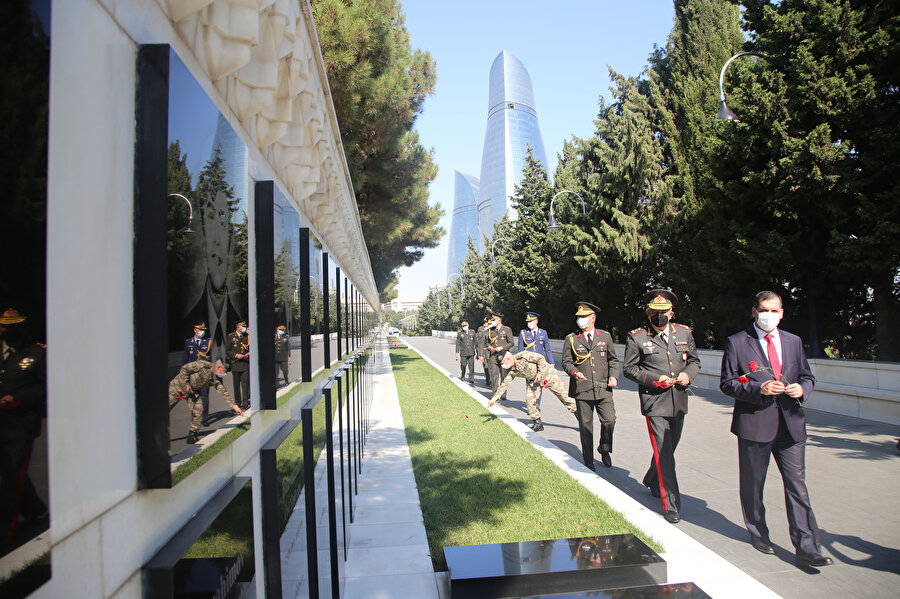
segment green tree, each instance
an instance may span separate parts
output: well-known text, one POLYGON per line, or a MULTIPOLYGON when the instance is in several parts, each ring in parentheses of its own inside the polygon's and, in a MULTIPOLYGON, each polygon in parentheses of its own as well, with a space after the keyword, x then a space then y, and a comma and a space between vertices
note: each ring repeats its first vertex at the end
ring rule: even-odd
POLYGON ((383 303, 396 296, 397 268, 412 265, 422 257, 424 248, 435 248, 445 231, 437 224, 443 212, 439 205, 428 205, 428 186, 437 174, 432 152, 423 148, 413 128, 425 100, 433 91, 436 78, 434 61, 427 52, 411 49, 401 5, 397 0, 313 0, 311 4, 362 223, 377 286, 383 303))
POLYGON ((897 99, 900 86, 898 17, 894 6, 884 2, 858 3, 847 0, 801 0, 769 2, 745 1, 744 17, 750 38, 747 49, 763 53, 768 60, 729 72, 727 91, 730 104, 742 120, 722 128, 723 142, 718 152, 716 173, 722 188, 720 207, 742 205, 737 215, 742 229, 731 231, 742 250, 736 266, 743 266, 748 278, 773 282, 783 289, 794 317, 792 324, 810 344, 810 355, 823 356, 825 345, 838 348, 843 355, 874 355, 881 359, 899 358, 897 318, 900 259, 893 239, 900 228, 900 206, 893 152, 900 142, 900 110, 897 99), (856 325, 851 344, 846 338, 848 321, 856 325))
POLYGON ((461 273, 462 279, 461 283, 463 290, 461 301, 461 310, 462 318, 469 321, 473 329, 477 329, 482 323, 483 318, 491 307, 494 297, 489 273, 490 259, 479 255, 475 248, 474 242, 470 236, 467 241, 467 253, 464 259, 461 273))

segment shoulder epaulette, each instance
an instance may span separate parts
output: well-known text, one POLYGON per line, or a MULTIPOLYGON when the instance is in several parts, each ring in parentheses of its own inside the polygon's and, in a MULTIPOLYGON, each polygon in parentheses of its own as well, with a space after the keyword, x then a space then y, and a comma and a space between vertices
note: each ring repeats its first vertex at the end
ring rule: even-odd
POLYGON ((646 331, 646 328, 642 326, 643 327, 639 327, 633 330, 628 333, 630 335, 643 331, 646 331))
POLYGON ((677 323, 673 323, 672 322, 673 326, 688 330, 688 331, 692 330, 688 326, 681 324, 677 323))

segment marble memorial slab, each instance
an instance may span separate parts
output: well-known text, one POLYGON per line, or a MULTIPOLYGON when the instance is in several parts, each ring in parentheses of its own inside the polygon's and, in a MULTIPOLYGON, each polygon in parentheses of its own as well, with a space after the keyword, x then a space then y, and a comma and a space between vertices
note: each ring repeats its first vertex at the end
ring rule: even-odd
POLYGON ((665 561, 637 537, 631 534, 451 547, 445 547, 444 552, 450 576, 451 598, 507 598, 588 591, 596 591, 661 584, 665 582, 667 573, 665 561))

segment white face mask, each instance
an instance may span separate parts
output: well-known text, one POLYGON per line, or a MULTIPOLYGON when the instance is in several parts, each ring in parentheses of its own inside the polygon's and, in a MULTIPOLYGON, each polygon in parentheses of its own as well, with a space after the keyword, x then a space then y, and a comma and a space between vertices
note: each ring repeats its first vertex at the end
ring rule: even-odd
POLYGON ((469 329, 469 327, 467 326, 463 326, 462 329, 464 331, 468 331, 469 329))
POLYGON ((537 325, 536 321, 529 321, 527 324, 528 329, 533 330, 537 329, 537 325))
POLYGON ((241 333, 245 333, 247 332, 247 328, 246 327, 242 327, 240 330, 241 333))
POLYGON ((277 333, 280 337, 280 335, 284 335, 285 333, 285 331, 283 331, 279 330, 278 332, 277 330, 277 333))
POLYGON ((774 330, 778 325, 781 319, 781 314, 774 312, 758 312, 756 322, 758 327, 762 330, 768 332, 774 330))
POLYGON ((492 329, 496 327, 496 323, 495 321, 491 321, 488 325, 488 327, 492 329))
POLYGON ((589 321, 589 317, 579 317, 577 318, 576 319, 576 323, 579 328, 583 330, 584 328, 588 326, 589 321))
POLYGON ((203 338, 205 335, 205 331, 201 330, 200 329, 197 333, 197 338, 203 338))

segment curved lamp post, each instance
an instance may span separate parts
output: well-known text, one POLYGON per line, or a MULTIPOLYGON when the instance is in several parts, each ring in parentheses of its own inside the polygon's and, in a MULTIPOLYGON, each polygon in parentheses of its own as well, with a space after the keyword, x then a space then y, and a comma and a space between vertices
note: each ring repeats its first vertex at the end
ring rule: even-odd
POLYGON ((552 231, 558 229, 559 225, 554 215, 553 208, 553 203, 558 196, 565 193, 570 193, 576 195, 581 202, 582 205, 583 215, 586 215, 586 206, 582 197, 576 192, 568 190, 563 190, 552 196, 550 204, 550 218, 548 224, 548 231, 552 231))
POLYGON ((757 52, 740 52, 728 59, 724 64, 720 73, 719 82, 720 96, 719 109, 715 120, 735 121, 739 121, 738 117, 732 110, 727 107, 724 90, 724 78, 725 72, 730 63, 738 57, 750 55, 764 58, 768 58, 764 55, 757 52))
POLYGON ((189 222, 187 227, 184 232, 193 232, 192 227, 191 229, 193 214, 192 205, 189 199, 183 195, 178 193, 171 193, 166 197, 178 197, 182 199, 187 203, 189 210, 189 222))
MULTIPOLYGON (((451 284, 451 279, 455 276, 459 277, 461 281, 463 281, 464 284, 464 278, 461 274, 457 272, 454 272, 449 275, 447 280, 448 286, 451 284)), ((464 300, 465 297, 465 291, 464 287, 461 287, 461 295, 464 300)))
POLYGON ((500 241, 505 241, 509 242, 509 240, 505 238, 499 238, 495 240, 494 241, 491 246, 491 250, 492 256, 491 265, 496 265, 497 263, 494 250, 495 244, 500 241))

